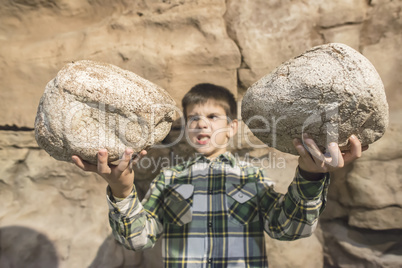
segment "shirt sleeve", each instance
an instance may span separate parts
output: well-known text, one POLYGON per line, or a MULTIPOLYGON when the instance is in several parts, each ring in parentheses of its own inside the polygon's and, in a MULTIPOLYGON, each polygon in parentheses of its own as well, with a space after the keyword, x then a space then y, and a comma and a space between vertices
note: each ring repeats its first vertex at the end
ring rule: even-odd
POLYGON ((162 195, 164 186, 164 177, 162 171, 151 184, 150 188, 143 200, 140 203, 135 187, 128 197, 122 200, 116 200, 113 196, 110 187, 107 188, 107 199, 109 207, 109 222, 113 232, 114 237, 125 247, 128 249, 137 251, 153 247, 163 231, 162 215, 163 211, 161 208, 163 204, 163 199, 162 195))
POLYGON ((270 237, 280 240, 293 240, 305 237, 310 236, 316 228, 319 216, 325 207, 327 194, 329 183, 329 173, 325 174, 324 178, 318 181, 308 181, 300 175, 299 168, 297 168, 294 179, 288 188, 288 192, 284 195, 274 191, 272 182, 266 177, 260 168, 257 175, 259 209, 264 223, 264 228, 270 237))

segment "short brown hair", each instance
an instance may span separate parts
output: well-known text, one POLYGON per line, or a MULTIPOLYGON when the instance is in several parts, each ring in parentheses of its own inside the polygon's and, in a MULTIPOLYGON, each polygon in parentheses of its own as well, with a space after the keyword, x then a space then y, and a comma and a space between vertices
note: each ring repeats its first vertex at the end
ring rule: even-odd
POLYGON ((231 119, 236 119, 237 115, 237 105, 234 96, 227 88, 207 83, 201 83, 203 84, 198 84, 191 88, 185 95, 182 100, 183 111, 185 119, 187 119, 187 113, 186 109, 189 105, 196 104, 203 104, 210 100, 215 100, 225 111, 227 116, 231 119))

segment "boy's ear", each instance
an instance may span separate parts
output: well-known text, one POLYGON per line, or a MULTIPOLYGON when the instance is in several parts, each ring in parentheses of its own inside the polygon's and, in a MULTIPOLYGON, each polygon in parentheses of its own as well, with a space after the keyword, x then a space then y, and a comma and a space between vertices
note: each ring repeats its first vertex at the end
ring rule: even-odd
POLYGON ((236 119, 234 119, 229 123, 230 125, 229 138, 232 138, 237 133, 238 129, 238 120, 236 119))

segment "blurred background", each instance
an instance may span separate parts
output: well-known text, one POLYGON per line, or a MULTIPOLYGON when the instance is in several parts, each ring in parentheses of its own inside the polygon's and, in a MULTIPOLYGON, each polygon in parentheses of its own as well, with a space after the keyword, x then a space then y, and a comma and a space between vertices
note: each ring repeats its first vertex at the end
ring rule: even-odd
MULTIPOLYGON (((331 42, 344 43, 359 51, 373 63, 384 83, 390 110, 390 125, 384 137, 372 145, 362 158, 333 175, 327 208, 320 219, 319 228, 312 237, 293 242, 267 241, 270 268, 293 267, 402 267, 402 74, 402 0, 340 0, 334 1, 312 0, 52 0, 0 0, 0 267, 161 267, 159 243, 153 250, 137 253, 126 251, 112 239, 107 217, 106 184, 99 176, 82 172, 72 164, 55 160, 37 146, 34 136, 34 123, 37 107, 46 85, 67 62, 88 59, 110 63, 131 71, 166 89, 180 106, 181 97, 194 85, 201 82, 210 82, 230 88, 240 101, 248 87, 280 64, 314 46, 331 42)), ((277 183, 276 189, 284 193, 292 179, 298 158, 267 148, 255 148, 242 140, 250 131, 242 124, 240 135, 231 149, 236 155, 263 159, 260 163, 277 183)), ((154 159, 158 157, 189 156, 191 152, 183 140, 175 146, 151 151, 148 157, 154 159)), ((142 196, 158 171, 151 167, 137 171, 135 183, 142 196)), ((166 141, 179 137, 180 128, 174 126, 166 141)), ((249 139, 258 144, 251 134, 249 139)))

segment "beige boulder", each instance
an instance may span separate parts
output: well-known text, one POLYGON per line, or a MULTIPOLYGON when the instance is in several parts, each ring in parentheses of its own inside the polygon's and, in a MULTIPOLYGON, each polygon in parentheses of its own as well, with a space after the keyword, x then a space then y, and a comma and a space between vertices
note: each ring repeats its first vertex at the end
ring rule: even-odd
POLYGON ((318 1, 318 7, 319 17, 318 24, 323 28, 327 28, 349 24, 354 24, 361 23, 366 17, 367 9, 367 2, 364 0, 339 0, 335 2, 328 2, 318 1))
POLYGON ((326 254, 326 267, 355 268, 368 268, 387 267, 394 268, 401 267, 402 262, 401 253, 401 242, 402 237, 400 232, 387 232, 375 231, 366 229, 350 228, 341 221, 331 221, 323 226, 324 243, 326 254))
POLYGON ((402 181, 401 166, 402 152, 396 144, 400 144, 402 141, 401 133, 402 127, 400 120, 402 113, 391 112, 390 115, 390 123, 387 131, 381 140, 370 146, 369 150, 365 151, 362 158, 357 160, 347 168, 336 172, 332 174, 331 187, 328 196, 330 200, 323 216, 329 220, 339 217, 347 218, 349 226, 375 230, 391 230, 402 229, 402 181))
POLYGON ((96 163, 96 155, 99 148, 108 149, 110 162, 118 160, 126 147, 132 147, 136 153, 159 142, 168 134, 175 115, 175 103, 165 90, 131 72, 122 69, 114 65, 86 60, 69 63, 60 70, 56 77, 49 82, 40 101, 35 122, 35 136, 39 146, 57 160, 71 161, 71 155, 78 155, 90 163, 96 163))
POLYGON ((309 133, 323 152, 327 146, 331 142, 337 142, 343 148, 347 147, 349 137, 354 133, 364 145, 370 144, 382 137, 388 124, 388 106, 382 81, 374 67, 363 55, 346 45, 337 43, 331 43, 315 47, 284 63, 275 70, 262 78, 248 89, 242 101, 242 118, 256 137, 270 146, 287 153, 298 154, 291 141, 295 138, 302 138, 303 133, 309 133))
POLYGON ((351 226, 368 229, 379 230, 402 229, 402 208, 396 206, 384 207, 386 208, 372 210, 360 209, 352 209, 349 214, 349 218, 348 223, 351 226))
POLYGON ((270 238, 266 235, 266 241, 268 260, 269 267, 274 268, 306 268, 304 267, 316 268, 323 267, 324 261, 323 251, 323 247, 318 238, 315 234, 309 237, 297 240, 291 241, 283 241, 277 240, 270 238))

